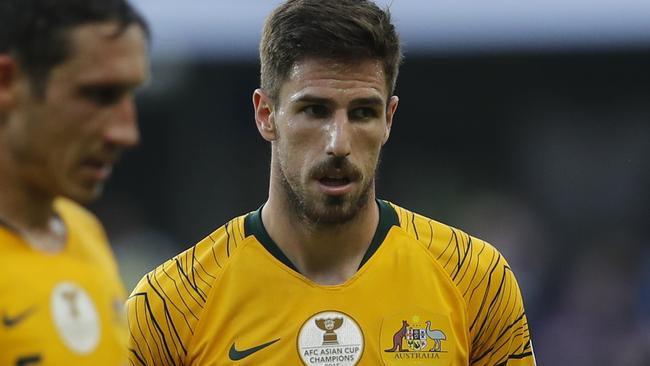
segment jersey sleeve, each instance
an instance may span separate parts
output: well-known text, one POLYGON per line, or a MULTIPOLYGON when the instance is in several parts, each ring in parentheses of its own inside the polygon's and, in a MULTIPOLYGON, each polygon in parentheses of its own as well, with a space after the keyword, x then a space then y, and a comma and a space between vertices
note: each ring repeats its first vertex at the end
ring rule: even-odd
POLYGON ((176 366, 185 365, 192 356, 192 343, 199 319, 222 267, 243 237, 243 218, 239 217, 233 220, 209 235, 193 247, 164 263, 142 278, 128 299, 126 305, 130 335, 129 340, 129 360, 132 365, 165 366, 176 366))
POLYGON ((402 227, 426 245, 454 283, 465 301, 471 342, 470 347, 470 366, 536 366, 527 320, 520 289, 513 272, 506 260, 491 244, 471 236, 459 230, 405 210, 398 207, 397 211, 402 227))
POLYGON ((483 366, 534 366, 535 362, 522 295, 514 274, 504 257, 489 244, 475 238, 467 238, 482 249, 478 252, 484 259, 475 261, 477 267, 473 277, 465 291, 470 319, 470 333, 472 337, 472 350, 470 356, 470 365, 483 366))
POLYGON ((136 287, 127 301, 126 305, 129 330, 129 359, 133 365, 183 365, 183 361, 187 353, 186 345, 191 337, 193 324, 189 320, 196 320, 198 316, 188 302, 200 300, 199 295, 189 282, 177 258, 170 260, 145 276, 136 287))
POLYGON ((184 365, 188 352, 189 343, 192 339, 201 312, 206 302, 214 276, 201 265, 197 265, 196 250, 199 245, 211 245, 205 241, 163 264, 142 278, 128 299, 126 305, 130 335, 129 340, 129 359, 133 365, 175 366, 184 365))

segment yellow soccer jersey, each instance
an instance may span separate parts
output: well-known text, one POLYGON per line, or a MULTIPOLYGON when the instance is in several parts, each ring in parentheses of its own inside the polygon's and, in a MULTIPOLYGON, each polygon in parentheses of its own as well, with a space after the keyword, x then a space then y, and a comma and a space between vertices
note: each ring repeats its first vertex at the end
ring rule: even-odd
POLYGON ((144 277, 126 302, 130 331, 130 359, 133 365, 181 365, 204 366, 219 365, 398 366, 425 365, 535 365, 526 318, 518 285, 507 263, 494 247, 457 230, 379 200, 380 220, 376 233, 357 273, 344 284, 332 286, 318 285, 301 275, 271 239, 262 224, 260 210, 232 220, 190 249, 158 267, 144 277))
POLYGON ((33 249, 17 235, 6 227, 0 226, 0 315, 2 319, 0 326, 0 366, 53 366, 100 365, 121 366, 127 364, 126 347, 128 332, 122 304, 125 297, 125 292, 119 279, 117 268, 102 228, 93 215, 78 205, 66 199, 57 199, 54 206, 68 230, 64 251, 56 254, 46 254, 33 249))

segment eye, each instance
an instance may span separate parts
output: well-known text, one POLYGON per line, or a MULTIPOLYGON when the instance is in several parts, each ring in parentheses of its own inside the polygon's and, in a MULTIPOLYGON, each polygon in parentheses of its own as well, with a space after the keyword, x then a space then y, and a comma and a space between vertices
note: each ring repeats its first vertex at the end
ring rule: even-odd
POLYGON ((324 118, 328 116, 329 112, 326 106, 320 105, 308 105, 301 110, 309 116, 315 118, 324 118))
POLYGON ((119 87, 109 86, 90 86, 82 88, 81 93, 84 97, 96 104, 100 106, 107 106, 115 104, 124 96, 124 89, 119 87))
POLYGON ((360 107, 354 109, 349 112, 349 118, 352 120, 366 120, 378 117, 378 113, 375 109, 367 107, 360 107))

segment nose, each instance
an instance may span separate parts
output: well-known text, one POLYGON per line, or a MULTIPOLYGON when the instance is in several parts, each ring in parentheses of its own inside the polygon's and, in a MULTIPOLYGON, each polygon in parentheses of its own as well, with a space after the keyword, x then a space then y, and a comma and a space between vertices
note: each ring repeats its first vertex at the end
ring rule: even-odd
POLYGON ((132 147, 138 144, 140 139, 135 102, 133 96, 125 96, 115 107, 114 112, 104 131, 104 138, 106 142, 118 146, 127 148, 132 147))
POLYGON ((346 111, 342 110, 335 113, 332 120, 328 125, 327 154, 336 157, 347 157, 351 152, 351 148, 352 128, 346 111))

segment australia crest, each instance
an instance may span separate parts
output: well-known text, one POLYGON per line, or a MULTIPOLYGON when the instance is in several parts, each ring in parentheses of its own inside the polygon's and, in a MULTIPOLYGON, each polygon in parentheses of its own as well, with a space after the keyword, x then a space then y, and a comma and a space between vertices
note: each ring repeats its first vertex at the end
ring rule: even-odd
POLYGON ((453 334, 448 317, 427 312, 400 313, 387 319, 383 322, 381 330, 381 347, 382 359, 386 365, 449 365, 456 347, 453 341, 453 334))

